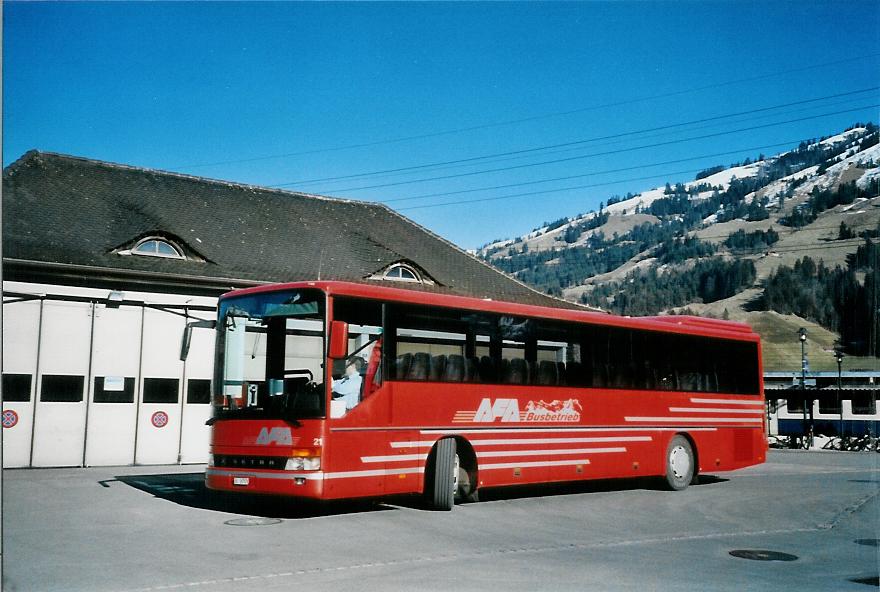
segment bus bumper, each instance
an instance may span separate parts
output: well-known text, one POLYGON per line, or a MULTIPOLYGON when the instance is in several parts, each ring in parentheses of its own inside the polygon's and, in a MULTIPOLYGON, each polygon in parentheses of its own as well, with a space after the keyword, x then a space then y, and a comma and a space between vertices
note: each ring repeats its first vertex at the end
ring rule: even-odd
POLYGON ((239 470, 209 467, 206 471, 205 478, 206 487, 211 490, 228 491, 236 491, 245 493, 282 495, 318 499, 322 498, 323 488, 323 474, 319 472, 261 471, 245 470, 239 470))

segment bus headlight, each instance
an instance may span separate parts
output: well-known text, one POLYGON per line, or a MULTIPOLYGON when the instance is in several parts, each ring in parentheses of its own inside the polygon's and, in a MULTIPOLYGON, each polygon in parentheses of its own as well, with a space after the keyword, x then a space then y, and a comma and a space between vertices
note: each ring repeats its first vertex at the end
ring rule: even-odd
POLYGON ((321 466, 321 461, 319 449, 295 449, 292 453, 292 457, 287 459, 285 469, 290 471, 315 470, 320 470, 321 466))

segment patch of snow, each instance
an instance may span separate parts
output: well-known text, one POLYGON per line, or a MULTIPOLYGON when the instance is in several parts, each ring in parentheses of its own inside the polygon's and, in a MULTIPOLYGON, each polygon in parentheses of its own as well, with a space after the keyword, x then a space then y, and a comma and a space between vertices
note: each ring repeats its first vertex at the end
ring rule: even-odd
POLYGON ((856 182, 857 187, 863 189, 867 189, 868 183, 878 179, 880 179, 880 168, 874 168, 868 170, 863 176, 859 178, 856 182))
POLYGON ((821 145, 830 146, 847 140, 851 136, 855 134, 860 134, 865 132, 867 128, 859 127, 830 137, 818 143, 817 145, 821 145))
POLYGON ((730 168, 719 172, 699 180, 687 183, 685 187, 691 187, 699 184, 708 183, 713 186, 721 186, 726 190, 734 177, 740 179, 752 177, 756 176, 762 166, 763 162, 756 162, 748 165, 730 168))

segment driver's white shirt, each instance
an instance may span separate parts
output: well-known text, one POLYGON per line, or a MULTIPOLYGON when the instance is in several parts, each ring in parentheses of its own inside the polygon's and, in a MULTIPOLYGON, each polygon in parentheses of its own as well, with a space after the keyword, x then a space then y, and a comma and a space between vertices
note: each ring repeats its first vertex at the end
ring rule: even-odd
POLYGON ((358 402, 362 381, 360 374, 356 373, 352 375, 347 375, 342 378, 332 382, 332 392, 341 396, 341 399, 345 401, 346 410, 350 410, 358 404, 358 402))

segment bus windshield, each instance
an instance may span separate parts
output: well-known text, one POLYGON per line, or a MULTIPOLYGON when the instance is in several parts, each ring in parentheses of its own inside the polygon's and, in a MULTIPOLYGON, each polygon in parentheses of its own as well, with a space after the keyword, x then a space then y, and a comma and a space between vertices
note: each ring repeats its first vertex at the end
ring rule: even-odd
POLYGON ((325 414, 325 398, 323 384, 325 295, 317 290, 294 290, 248 295, 224 299, 220 303, 215 374, 214 421, 221 419, 283 419, 291 421, 308 418, 322 418, 325 414))

